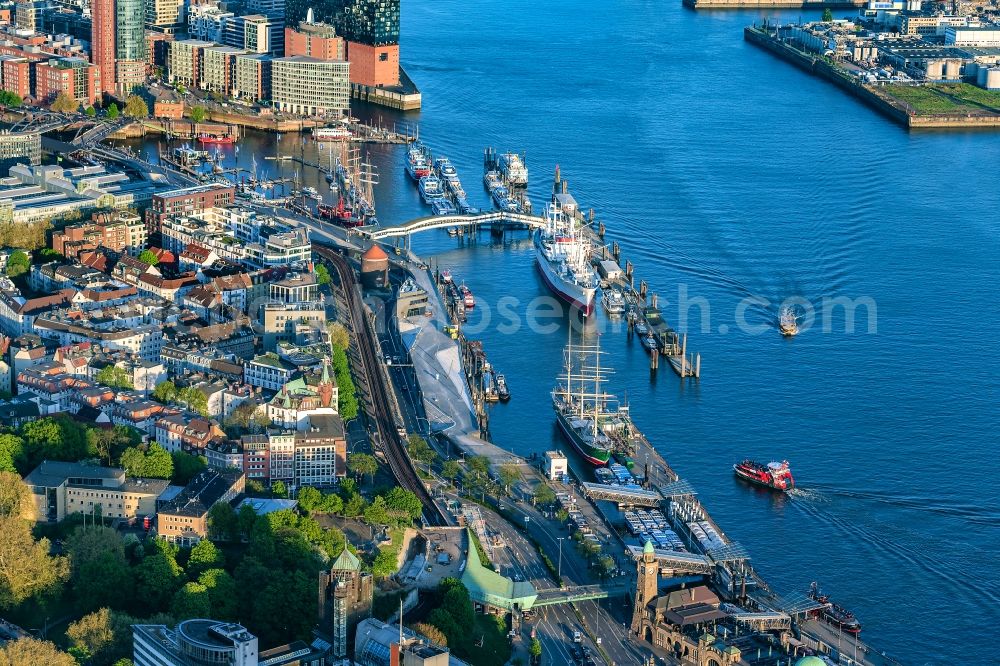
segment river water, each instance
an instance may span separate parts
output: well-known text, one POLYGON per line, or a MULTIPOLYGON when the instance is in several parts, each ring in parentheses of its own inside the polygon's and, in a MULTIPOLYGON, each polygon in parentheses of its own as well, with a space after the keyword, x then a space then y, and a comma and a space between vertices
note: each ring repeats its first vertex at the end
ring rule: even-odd
MULTIPOLYGON (((647 354, 599 316, 595 327, 615 373, 608 388, 629 402, 634 419, 677 471, 691 482, 726 534, 748 547, 756 566, 779 592, 805 592, 812 580, 861 619, 866 640, 909 664, 996 663, 992 636, 1000 620, 1000 588, 995 564, 1000 545, 997 447, 1000 388, 998 281, 1000 277, 1000 196, 997 189, 1000 133, 908 133, 832 87, 743 42, 741 27, 767 15, 794 19, 799 13, 688 12, 678 2, 492 2, 439 0, 404 5, 402 60, 423 93, 424 110, 405 114, 365 107, 355 112, 374 121, 419 123, 421 139, 454 162, 474 203, 488 205, 481 183, 484 146, 526 152, 536 206, 546 201, 556 163, 583 207, 592 207, 660 300, 669 323, 689 333, 689 347, 702 354, 702 380, 683 384, 665 367, 651 381, 647 354), (788 497, 755 491, 732 478, 731 464, 745 456, 791 461, 799 488, 788 497), (794 339, 783 339, 774 328, 778 304, 791 296, 816 306, 817 323, 794 339), (842 307, 823 315, 823 299, 846 298, 858 305, 852 332, 842 307), (679 304, 688 301, 686 327, 679 304)), ((494 365, 507 376, 514 398, 491 410, 495 442, 525 455, 564 445, 555 431, 547 394, 560 370, 566 322, 545 317, 534 299, 547 296, 526 238, 458 240, 438 230, 414 239, 413 248, 449 269, 475 292, 479 305, 470 320, 494 365), (516 298, 517 326, 497 311, 503 297, 516 298)), ((403 148, 377 145, 368 154, 382 172, 375 203, 383 225, 428 214, 402 168, 403 148)), ((250 135, 226 158, 274 172, 274 136, 250 135)), ((317 154, 317 145, 288 134, 278 141, 281 153, 317 154)), ((306 168, 303 179, 324 192, 323 177, 306 168)))

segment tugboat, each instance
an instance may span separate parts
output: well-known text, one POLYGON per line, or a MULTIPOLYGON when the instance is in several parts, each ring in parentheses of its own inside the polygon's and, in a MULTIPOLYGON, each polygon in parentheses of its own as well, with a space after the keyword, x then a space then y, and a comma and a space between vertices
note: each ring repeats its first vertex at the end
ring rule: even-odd
POLYGON ((470 289, 463 284, 459 289, 461 293, 463 298, 463 302, 466 309, 471 309, 475 307, 475 299, 473 294, 470 289))
POLYGON ((503 374, 499 374, 495 376, 496 386, 496 391, 498 399, 502 402, 507 402, 510 400, 511 396, 510 392, 503 374))
POLYGON ((230 135, 206 134, 200 134, 198 137, 198 141, 203 144, 234 144, 236 140, 234 136, 230 135))
POLYGON ((788 306, 783 306, 779 314, 779 329, 783 336, 790 337, 798 334, 799 330, 795 313, 792 307, 788 306))
POLYGON ((765 465, 748 459, 734 465, 734 472, 737 477, 759 486, 784 492, 794 488, 794 480, 787 461, 777 462, 771 462, 765 465))
POLYGON ((824 605, 824 608, 818 612, 827 622, 847 633, 854 635, 860 634, 862 626, 852 612, 830 601, 827 595, 822 594, 816 582, 811 582, 809 597, 815 601, 824 605))

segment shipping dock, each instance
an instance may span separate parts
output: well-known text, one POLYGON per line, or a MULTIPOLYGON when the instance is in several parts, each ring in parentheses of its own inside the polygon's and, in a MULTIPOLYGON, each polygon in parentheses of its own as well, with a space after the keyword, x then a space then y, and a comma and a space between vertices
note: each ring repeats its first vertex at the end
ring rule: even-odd
POLYGON ((527 169, 524 165, 523 157, 513 153, 498 154, 493 148, 486 148, 484 152, 484 186, 490 197, 496 210, 516 213, 531 214, 533 208, 525 190, 528 180, 527 169))

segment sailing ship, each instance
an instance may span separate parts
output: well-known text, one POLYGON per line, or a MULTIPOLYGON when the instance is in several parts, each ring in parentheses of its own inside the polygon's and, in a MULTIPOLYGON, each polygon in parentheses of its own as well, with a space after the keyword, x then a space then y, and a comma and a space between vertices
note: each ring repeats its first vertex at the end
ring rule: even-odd
POLYGON ((616 397, 603 391, 602 387, 611 370, 601 367, 600 358, 602 354, 598 344, 573 346, 571 338, 564 352, 564 372, 560 377, 560 382, 552 391, 553 406, 559 428, 576 451, 586 460, 597 467, 608 463, 615 448, 611 434, 627 432, 629 425, 628 408, 620 405, 616 397))
POLYGON ((589 262, 591 249, 590 243, 578 230, 576 221, 571 218, 567 219, 557 204, 551 203, 547 211, 546 226, 536 231, 534 237, 537 265, 548 287, 564 301, 580 309, 586 317, 593 312, 597 283, 596 277, 589 262))
POLYGON ((799 331, 797 320, 794 310, 791 306, 783 306, 779 313, 779 329, 782 334, 787 337, 796 335, 799 331))

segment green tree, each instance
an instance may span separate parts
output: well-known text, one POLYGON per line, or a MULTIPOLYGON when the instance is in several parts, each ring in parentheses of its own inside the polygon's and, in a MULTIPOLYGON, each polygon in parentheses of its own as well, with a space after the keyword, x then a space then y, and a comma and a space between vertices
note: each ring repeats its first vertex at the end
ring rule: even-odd
POLYGON ((97 112, 93 105, 89 105, 85 108, 84 112, 87 116, 91 118, 96 118, 97 112))
POLYGON ((286 484, 282 480, 277 480, 271 483, 271 490, 274 496, 278 498, 288 498, 288 492, 286 484))
POLYGON ((149 109, 144 99, 138 95, 130 95, 126 100, 124 108, 124 115, 128 117, 137 119, 149 116, 149 109))
POLYGON ((189 113, 192 122, 199 123, 204 121, 207 115, 207 111, 205 107, 201 106, 192 106, 189 113))
POLYGON ((116 103, 112 102, 107 109, 106 115, 108 119, 113 120, 117 119, 119 116, 119 109, 116 103))
POLYGON ((123 608, 133 601, 135 580, 134 573, 125 558, 109 553, 104 553, 78 567, 74 566, 73 588, 78 607, 85 609, 93 609, 102 607, 123 608))
POLYGON ((497 473, 506 492, 509 492, 510 488, 518 481, 521 479, 521 473, 517 465, 510 463, 505 463, 498 468, 497 473))
POLYGON ((155 266, 159 263, 159 259, 156 253, 151 250, 147 249, 141 252, 136 259, 141 262, 149 266, 155 266))
POLYGON ((388 525, 392 523, 385 500, 382 496, 376 496, 374 500, 364 511, 364 518, 367 523, 371 525, 388 525))
POLYGON ((239 509, 237 516, 237 524, 238 534, 248 539, 250 538, 253 527, 257 518, 256 512, 250 504, 243 504, 239 509))
POLYGON ((284 571, 254 582, 259 591, 255 597, 251 613, 251 624, 263 645, 275 645, 298 639, 309 640, 317 615, 314 579, 302 571, 284 571), (263 589, 259 589, 263 580, 268 580, 263 589))
POLYGON ((542 654, 542 645, 539 639, 537 637, 532 639, 529 648, 529 654, 536 663, 539 660, 542 654))
POLYGON ((225 570, 217 568, 202 572, 198 579, 198 583, 204 586, 208 592, 211 608, 211 613, 208 617, 215 619, 230 621, 238 619, 239 613, 239 597, 235 579, 225 570))
POLYGON ((303 486, 298 493, 298 507, 308 514, 317 510, 321 505, 323 497, 321 492, 317 489, 311 486, 303 486))
POLYGON ((346 328, 341 324, 337 322, 328 322, 327 329, 330 339, 330 344, 335 349, 346 350, 350 344, 350 335, 346 328))
POLYGON ((0 471, 0 516, 16 518, 24 516, 30 516, 34 511, 30 490, 15 471, 0 471))
POLYGON ((59 650, 53 643, 28 637, 0 644, 0 664, 7 666, 38 666, 43 664, 47 666, 78 666, 76 659, 72 656, 59 650))
POLYGON ((832 12, 828 7, 823 11, 821 20, 824 22, 833 22, 833 16, 832 12))
POLYGON ((26 423, 22 428, 20 434, 25 443, 25 451, 28 459, 27 464, 32 467, 36 466, 44 460, 78 461, 88 456, 86 430, 64 414, 52 417, 47 417, 26 423))
POLYGON ((180 389, 177 394, 177 401, 183 404, 189 409, 196 412, 203 417, 208 417, 208 412, 207 397, 201 390, 196 387, 191 386, 180 389))
MULTIPOLYGON (((132 630, 131 625, 141 620, 125 613, 102 608, 83 617, 69 626, 66 633, 71 645, 71 653, 83 658, 89 666, 105 666, 116 665, 123 660, 129 661, 127 655, 132 655, 132 630)), ((152 617, 144 622, 155 623, 166 618, 152 617)))
POLYGON ((16 108, 21 106, 23 103, 23 99, 17 94, 11 91, 3 90, 0 93, 0 106, 16 108))
POLYGON ((424 438, 417 434, 410 434, 407 440, 407 449, 411 458, 417 461, 428 465, 433 463, 437 458, 437 454, 424 438))
POLYGON ((186 571, 191 579, 196 579, 205 571, 212 569, 218 569, 223 567, 225 562, 224 554, 209 540, 203 539, 196 544, 191 550, 186 567, 186 571))
POLYGON ((374 560, 371 566, 372 575, 376 578, 381 579, 387 578, 393 574, 398 570, 397 557, 395 553, 389 549, 379 551, 374 560))
POLYGON ((343 501, 341 497, 334 493, 328 493, 323 495, 323 497, 320 509, 323 513, 338 514, 343 511, 343 501))
POLYGON ((162 610, 173 597, 182 579, 182 570, 171 555, 162 552, 157 554, 148 556, 135 568, 136 582, 136 596, 152 609, 162 610))
POLYGON ((127 426, 117 425, 111 428, 95 427, 89 428, 86 433, 88 454, 95 455, 103 462, 110 466, 121 457, 127 447, 141 442, 141 438, 135 430, 127 426))
POLYGON ((476 476, 479 477, 487 476, 490 468, 490 462, 488 457, 480 455, 473 456, 470 456, 467 460, 467 466, 471 473, 476 476))
POLYGON ((214 539, 226 541, 233 541, 238 539, 240 531, 240 521, 232 506, 227 502, 218 502, 210 508, 207 517, 209 534, 214 539))
POLYGON ((0 435, 0 471, 4 471, 13 473, 17 473, 19 469, 25 467, 26 459, 23 439, 13 434, 8 433, 4 433, 0 435))
POLYGON ((422 504, 420 500, 413 492, 397 486, 391 489, 384 495, 386 507, 390 514, 406 523, 408 523, 419 518, 423 510, 422 504))
POLYGON ((9 257, 6 266, 6 273, 8 277, 17 277, 28 272, 30 268, 30 258, 23 250, 15 250, 9 257))
POLYGON ((434 643, 443 647, 447 647, 447 636, 438 628, 431 624, 421 622, 414 624, 411 628, 417 633, 427 638, 434 643))
POLYGON ((99 383, 112 388, 121 389, 133 390, 134 386, 131 381, 129 374, 125 369, 114 365, 108 365, 99 371, 95 376, 95 380, 99 383))
POLYGON ((80 568, 88 563, 108 555, 125 562, 125 549, 123 539, 117 531, 111 528, 102 526, 79 526, 70 533, 64 542, 64 548, 70 562, 72 576, 75 583, 81 576, 80 568))
POLYGON ((363 453, 354 453, 349 455, 348 460, 348 470, 353 474, 358 476, 369 475, 373 482, 374 476, 378 469, 378 462, 372 455, 363 453))
POLYGON ((450 482, 453 482, 459 475, 461 470, 458 462, 454 460, 446 460, 442 465, 441 476, 450 482))
POLYGON ((208 590, 205 585, 197 582, 188 582, 175 593, 171 602, 170 613, 177 621, 194 618, 206 618, 211 616, 211 602, 208 590))
POLYGON ((76 111, 79 105, 77 101, 69 96, 65 93, 60 92, 52 103, 50 107, 52 111, 62 113, 71 113, 76 111))
POLYGON ((315 264, 315 272, 317 279, 317 283, 320 285, 330 284, 331 278, 329 271, 325 265, 321 263, 315 264))
POLYGON ((556 501, 556 494, 546 483, 540 483, 535 489, 533 496, 533 502, 542 505, 550 505, 556 501))
POLYGON ((46 539, 34 540, 28 522, 19 516, 7 515, 0 517, 0 568, 0 609, 9 609, 29 599, 41 597, 49 598, 56 595, 70 573, 66 558, 50 556, 50 542, 46 539))
POLYGON ((172 482, 178 485, 186 485, 193 478, 207 468, 207 460, 205 456, 200 456, 180 451, 171 452, 171 456, 173 463, 173 471, 172 482))
POLYGON ((175 384, 171 381, 167 380, 156 385, 151 395, 154 400, 163 404, 168 404, 174 402, 177 398, 178 390, 175 384))
POLYGON ((145 450, 141 447, 129 447, 122 454, 120 464, 130 476, 149 478, 170 479, 173 475, 173 457, 161 446, 155 442, 144 446, 145 450))

